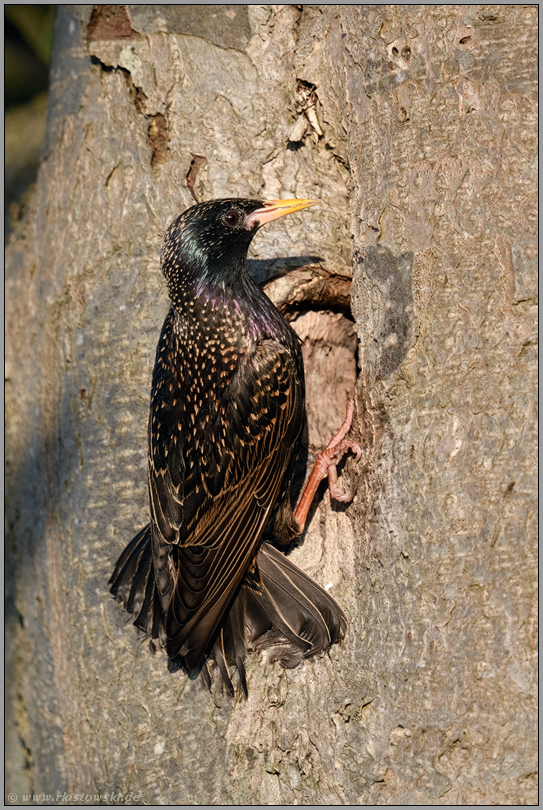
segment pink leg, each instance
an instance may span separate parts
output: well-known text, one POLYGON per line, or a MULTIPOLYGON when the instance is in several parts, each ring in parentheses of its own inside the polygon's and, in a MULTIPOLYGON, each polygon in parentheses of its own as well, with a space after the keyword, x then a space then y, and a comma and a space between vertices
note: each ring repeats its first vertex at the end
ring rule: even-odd
POLYGON ((355 452, 357 462, 362 454, 362 448, 355 441, 345 438, 351 427, 354 410, 354 402, 349 400, 346 418, 338 433, 333 437, 326 448, 319 456, 295 512, 294 517, 299 526, 299 535, 303 531, 310 507, 321 480, 328 476, 331 497, 343 502, 348 502, 354 497, 354 493, 345 493, 339 486, 337 482, 337 473, 336 462, 339 456, 344 450, 349 449, 355 452))

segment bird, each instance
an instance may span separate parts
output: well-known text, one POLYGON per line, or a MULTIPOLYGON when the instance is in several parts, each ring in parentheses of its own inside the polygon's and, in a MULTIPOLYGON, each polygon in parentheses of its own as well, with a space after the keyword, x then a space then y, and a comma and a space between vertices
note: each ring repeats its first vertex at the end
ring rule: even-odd
POLYGON ((148 635, 152 651, 162 648, 189 673, 199 672, 209 689, 216 680, 228 693, 248 695, 245 661, 249 652, 267 652, 270 660, 289 668, 343 640, 348 622, 339 604, 329 593, 290 561, 283 551, 302 530, 318 483, 328 474, 332 495, 346 501, 352 497, 338 488, 335 461, 346 448, 360 456, 361 449, 348 435, 354 409, 350 402, 345 423, 318 460, 296 512, 292 505, 294 475, 305 421, 304 372, 300 341, 293 329, 248 274, 246 258, 251 241, 263 225, 318 203, 307 199, 265 201, 233 197, 196 204, 174 219, 163 239, 160 259, 171 303, 160 336, 153 373, 148 430, 148 478, 150 521, 123 550, 109 582, 112 594, 132 616, 133 623, 148 635), (268 526, 273 540, 262 540, 268 526))

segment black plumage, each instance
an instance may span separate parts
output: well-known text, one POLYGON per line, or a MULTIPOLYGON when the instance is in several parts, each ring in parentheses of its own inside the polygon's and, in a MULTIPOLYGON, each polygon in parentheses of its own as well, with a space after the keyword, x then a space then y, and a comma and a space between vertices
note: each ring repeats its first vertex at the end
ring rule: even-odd
POLYGON ((234 673, 247 695, 244 660, 248 650, 267 650, 286 667, 296 666, 302 659, 322 651, 345 636, 346 620, 340 607, 331 596, 268 543, 262 543, 263 530, 271 522, 276 539, 286 544, 300 531, 291 509, 291 485, 305 417, 303 364, 298 336, 247 274, 246 257, 250 242, 261 224, 313 204, 306 200, 263 202, 244 199, 228 199, 195 205, 175 220, 164 237, 161 258, 172 304, 162 329, 153 376, 149 425, 149 483, 151 522, 131 542, 120 557, 111 579, 112 591, 154 643, 164 647, 170 657, 181 655, 188 671, 203 665, 203 677, 210 680, 210 662, 214 661, 224 683, 232 694, 234 673))

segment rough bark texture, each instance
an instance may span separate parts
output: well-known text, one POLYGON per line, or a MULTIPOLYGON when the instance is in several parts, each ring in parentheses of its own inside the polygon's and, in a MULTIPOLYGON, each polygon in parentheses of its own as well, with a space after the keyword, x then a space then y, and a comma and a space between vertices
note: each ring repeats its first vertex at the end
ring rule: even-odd
MULTIPOLYGON (((96 6, 59 6, 48 128, 48 150, 31 202, 8 247, 7 368, 9 555, 16 585, 10 623, 19 678, 10 735, 13 784, 36 793, 140 794, 134 804, 527 804, 536 803, 535 332, 536 236, 536 76, 537 10, 536 6, 96 6), (173 217, 196 200, 231 195, 320 198, 321 207, 271 226, 255 242, 251 268, 259 279, 285 268, 316 266, 326 275, 353 276, 352 307, 358 337, 357 432, 368 451, 357 469, 349 460, 344 475, 359 488, 354 504, 337 507, 324 495, 294 560, 332 590, 350 617, 348 636, 327 658, 287 672, 253 659, 249 664, 249 701, 214 700, 203 688, 149 653, 108 593, 107 582, 120 549, 147 520, 146 425, 151 367, 167 300, 158 262, 160 238, 173 217)), ((310 409, 339 393, 344 400, 355 382, 355 342, 344 307, 313 307, 310 296, 295 318, 313 342, 306 349, 313 377, 310 409)), ((315 415, 312 442, 318 444, 325 429, 315 415)))

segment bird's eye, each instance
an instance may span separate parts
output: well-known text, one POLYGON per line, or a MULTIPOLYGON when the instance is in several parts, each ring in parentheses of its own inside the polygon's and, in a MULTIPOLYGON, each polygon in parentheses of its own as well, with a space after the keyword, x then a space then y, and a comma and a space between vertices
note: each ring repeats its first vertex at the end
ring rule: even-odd
POLYGON ((229 226, 234 227, 239 223, 240 217, 239 213, 234 210, 228 212, 225 216, 225 221, 229 226))

